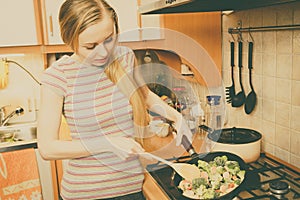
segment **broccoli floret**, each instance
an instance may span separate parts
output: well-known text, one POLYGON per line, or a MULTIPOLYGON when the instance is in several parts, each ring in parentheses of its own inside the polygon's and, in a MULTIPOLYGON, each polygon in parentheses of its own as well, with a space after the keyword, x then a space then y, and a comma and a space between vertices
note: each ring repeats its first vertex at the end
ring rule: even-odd
POLYGON ((239 163, 236 161, 227 161, 225 164, 226 167, 230 169, 234 169, 235 167, 239 167, 239 163))
POLYGON ((211 181, 211 185, 212 189, 216 190, 220 189, 221 183, 220 181, 211 181))
POLYGON ((241 169, 237 166, 233 168, 228 168, 228 172, 229 172, 234 175, 236 175, 240 170, 241 169))
POLYGON ((241 180, 243 180, 245 175, 245 170, 242 170, 238 172, 237 175, 241 180))
POLYGON ((236 185, 240 185, 241 184, 241 180, 240 179, 236 179, 235 181, 234 179, 234 182, 236 185))
POLYGON ((204 171, 209 172, 210 170, 210 165, 206 162, 202 160, 198 160, 198 167, 199 169, 203 169, 204 171))
POLYGON ((214 158, 214 162, 215 162, 217 166, 224 166, 228 159, 227 156, 223 155, 225 156, 218 156, 214 158))
POLYGON ((198 188, 202 185, 207 186, 208 183, 207 183, 206 179, 202 178, 196 178, 192 180, 192 184, 193 188, 198 188))
POLYGON ((217 167, 217 171, 219 174, 223 174, 224 170, 225 171, 224 167, 220 166, 217 167))
POLYGON ((202 199, 202 195, 204 194, 207 189, 206 186, 202 185, 200 185, 200 187, 195 190, 196 195, 197 193, 198 198, 202 199))
POLYGON ((210 175, 210 179, 211 181, 215 181, 219 182, 222 181, 223 177, 221 176, 222 175, 217 173, 215 174, 210 175))
POLYGON ((208 189, 204 192, 204 193, 202 197, 204 198, 202 199, 213 199, 217 197, 217 195, 215 191, 211 188, 210 188, 208 189))

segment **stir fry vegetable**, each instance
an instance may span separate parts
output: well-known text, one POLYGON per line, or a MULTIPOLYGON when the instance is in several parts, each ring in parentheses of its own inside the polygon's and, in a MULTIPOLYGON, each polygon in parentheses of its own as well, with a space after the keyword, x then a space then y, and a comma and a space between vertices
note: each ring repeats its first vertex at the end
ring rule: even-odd
POLYGON ((212 199, 220 197, 230 192, 240 185, 244 178, 245 174, 245 170, 241 170, 238 161, 229 161, 227 156, 219 156, 215 157, 213 161, 208 162, 201 160, 198 161, 198 167, 201 172, 200 177, 195 177, 192 181, 188 180, 183 180, 180 182, 178 187, 183 191, 183 195, 190 198, 195 199, 212 199))

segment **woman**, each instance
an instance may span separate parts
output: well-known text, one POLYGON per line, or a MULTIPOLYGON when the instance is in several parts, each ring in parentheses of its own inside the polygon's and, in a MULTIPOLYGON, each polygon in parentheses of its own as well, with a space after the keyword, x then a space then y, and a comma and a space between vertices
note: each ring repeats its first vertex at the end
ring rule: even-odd
POLYGON ((45 71, 42 82, 41 101, 38 123, 38 144, 40 152, 44 159, 68 159, 69 161, 63 176, 61 186, 61 197, 66 200, 85 199, 144 199, 142 192, 143 177, 143 171, 137 155, 145 151, 133 138, 137 136, 142 137, 143 131, 149 121, 147 109, 154 111, 173 121, 178 133, 176 137, 177 146, 181 143, 181 138, 184 134, 191 140, 191 133, 180 114, 162 101, 144 85, 139 76, 134 82, 133 78, 137 73, 133 72, 135 60, 133 52, 125 47, 117 46, 117 35, 119 31, 117 21, 117 16, 115 12, 104 0, 66 0, 61 7, 59 17, 62 40, 74 50, 73 56, 64 56, 45 71), (59 131, 62 114, 66 118, 72 137, 72 141, 65 141, 59 140, 59 131))

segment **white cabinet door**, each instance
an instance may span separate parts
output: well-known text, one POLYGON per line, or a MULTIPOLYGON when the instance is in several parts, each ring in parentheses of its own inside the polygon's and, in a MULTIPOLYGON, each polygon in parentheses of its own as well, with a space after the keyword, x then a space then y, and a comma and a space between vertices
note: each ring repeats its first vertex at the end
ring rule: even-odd
POLYGON ((163 37, 163 31, 161 25, 162 24, 161 20, 161 16, 156 14, 157 15, 142 15, 141 18, 141 28, 142 26, 141 34, 142 40, 149 40, 162 39, 163 37))
POLYGON ((149 15, 141 16, 141 26, 140 28, 139 23, 138 2, 137 0, 106 0, 115 9, 117 13, 119 18, 120 33, 120 42, 138 41, 143 40, 162 39, 162 33, 160 29, 161 26, 160 15, 149 15))
POLYGON ((1 0, 0 13, 0 47, 11 46, 18 46, 37 45, 38 43, 37 36, 35 15, 34 8, 34 0, 1 0))
POLYGON ((60 33, 59 22, 58 18, 59 12, 60 7, 64 1, 65 0, 44 0, 45 4, 44 17, 47 19, 43 20, 46 22, 45 27, 46 31, 45 29, 47 39, 46 40, 46 44, 52 45, 63 44, 65 44, 64 43, 61 38, 60 33))
MULTIPOLYGON (((149 40, 162 39, 163 37, 163 32, 161 28, 163 28, 162 22, 161 19, 161 15, 157 14, 150 14, 146 15, 141 15, 141 26, 142 30, 141 39, 144 40, 149 40)), ((141 4, 141 5, 146 4, 152 3, 159 0, 140 0, 141 4)))
POLYGON ((137 9, 138 7, 137 0, 107 0, 108 3, 114 8, 117 13, 119 22, 120 32, 120 36, 119 41, 121 42, 138 41, 140 40, 140 36, 138 22, 138 13, 137 9))
MULTIPOLYGON (((145 31, 141 30, 139 26, 139 21, 138 6, 137 0, 107 0, 108 3, 114 8, 117 13, 119 22, 120 32, 120 36, 119 41, 124 42, 137 41, 151 39, 157 39, 161 37, 161 33, 156 31, 151 30, 145 31)), ((60 34, 58 18, 59 9, 64 0, 45 0, 45 10, 46 22, 48 42, 47 44, 53 45, 58 44, 63 44, 60 34)), ((154 16, 142 16, 141 20, 141 24, 145 27, 160 27, 161 22, 158 14, 154 16)))

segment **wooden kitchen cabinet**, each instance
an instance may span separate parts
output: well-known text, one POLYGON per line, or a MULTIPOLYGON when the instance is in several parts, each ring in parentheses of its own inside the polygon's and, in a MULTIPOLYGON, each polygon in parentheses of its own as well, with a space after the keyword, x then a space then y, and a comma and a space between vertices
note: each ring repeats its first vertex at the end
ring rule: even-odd
POLYGON ((42 39, 41 39, 39 30, 37 28, 38 18, 34 10, 38 7, 38 0, 2 0, 0 8, 0 25, 1 29, 0 36, 0 47, 17 46, 25 46, 38 45, 42 43, 42 39))
POLYGON ((118 15, 119 20, 120 34, 121 32, 119 42, 130 42, 135 41, 148 40, 161 39, 162 37, 160 30, 156 29, 149 30, 149 27, 160 28, 161 26, 161 19, 159 15, 154 15, 140 16, 138 12, 138 7, 140 4, 139 0, 121 0, 123 1, 117 0, 107 0, 108 3, 114 8, 118 15))
POLYGON ((65 44, 62 40, 60 35, 59 20, 58 21, 59 9, 60 7, 64 1, 65 0, 54 0, 56 1, 50 0, 42 0, 41 8, 42 12, 43 21, 44 33, 44 44, 49 45, 54 45, 65 44))
MULTIPOLYGON (((106 0, 116 11, 118 15, 119 24, 120 30, 120 42, 124 42, 139 41, 143 35, 143 31, 139 29, 141 24, 145 24, 145 27, 154 27, 159 24, 159 20, 155 16, 150 19, 149 20, 149 16, 147 16, 140 18, 137 10, 138 6, 138 1, 128 0, 106 0), (145 22, 140 24, 141 19, 145 22)), ((50 0, 43 0, 42 2, 44 34, 44 43, 47 45, 60 45, 64 44, 61 38, 60 34, 58 18, 59 13, 59 9, 64 0, 58 0, 54 1, 50 0)), ((145 32, 143 39, 155 39, 150 36, 149 32, 145 32)), ((157 34, 154 35, 152 34, 153 37, 158 38, 157 34)))
MULTIPOLYGON (((0 23, 1 27, 0 40, 0 54, 15 53, 35 53, 39 52, 44 53, 71 52, 72 50, 63 43, 60 34, 58 19, 59 9, 64 0, 58 0, 54 1, 50 0, 24 0, 20 1, 16 0, 3 0, 4 2, 0 9, 0 23)), ((125 43, 135 41, 159 39, 162 38, 160 31, 155 31, 143 30, 142 27, 162 27, 162 21, 160 15, 150 16, 140 16, 138 12, 138 5, 140 5, 140 0, 125 0, 121 1, 117 0, 107 0, 116 10, 119 16, 119 23, 121 31, 126 33, 131 32, 128 34, 122 34, 120 42, 124 42, 125 43)))
MULTIPOLYGON (((168 14, 160 15, 163 20, 164 34, 163 40, 149 40, 133 43, 124 44, 135 50, 151 49, 158 50, 166 50, 173 51, 180 56, 181 60, 180 61, 188 66, 194 74, 194 76, 187 76, 183 78, 189 81, 198 83, 202 85, 211 86, 219 86, 221 77, 222 57, 221 16, 221 12, 209 12, 205 13, 192 13, 168 14)), ((169 55, 164 54, 165 56, 160 55, 160 59, 170 61, 169 66, 176 70, 179 73, 181 73, 181 64, 175 61, 171 58, 165 57, 169 55)))
POLYGON ((121 0, 123 1, 117 0, 107 0, 108 3, 114 8, 117 13, 119 22, 120 34, 119 41, 123 42, 138 41, 140 37, 139 29, 139 25, 138 21, 139 19, 137 10, 138 6, 138 2, 137 1, 129 0, 121 0))
MULTIPOLYGON (((221 71, 222 59, 222 42, 221 37, 222 39, 221 26, 221 12, 205 12, 203 13, 192 13, 170 14, 165 14, 163 18, 165 28, 180 32, 184 34, 194 40, 205 49, 206 52, 210 55, 217 67, 219 71, 221 71)), ((187 44, 182 43, 182 47, 187 44)))
MULTIPOLYGON (((139 23, 140 21, 139 27, 141 27, 141 32, 140 34, 141 40, 154 40, 163 39, 164 36, 161 28, 164 28, 163 18, 162 15, 159 15, 156 14, 152 15, 140 15, 139 23)), ((137 0, 139 6, 145 4, 146 4, 152 1, 157 1, 155 0, 137 0)))

